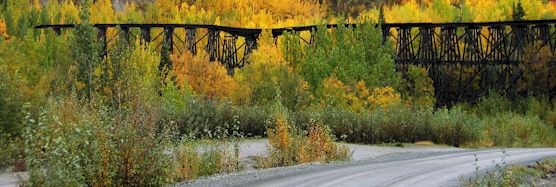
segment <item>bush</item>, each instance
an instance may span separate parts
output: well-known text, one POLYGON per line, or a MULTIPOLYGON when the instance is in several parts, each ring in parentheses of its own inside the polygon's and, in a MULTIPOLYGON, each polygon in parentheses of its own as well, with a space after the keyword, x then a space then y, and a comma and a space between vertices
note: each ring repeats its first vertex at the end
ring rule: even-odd
POLYGON ((368 101, 371 106, 376 106, 384 108, 384 107, 388 107, 394 105, 398 105, 402 102, 401 101, 400 95, 396 93, 394 89, 392 87, 386 86, 388 87, 375 87, 370 94, 369 98, 368 96, 368 101))
POLYGON ((262 168, 269 167, 286 166, 290 165, 320 161, 321 162, 328 162, 342 160, 349 160, 351 157, 348 147, 338 145, 334 143, 335 139, 328 127, 321 122, 312 121, 307 125, 309 129, 305 131, 291 124, 285 111, 278 106, 275 115, 274 124, 266 130, 269 140, 270 148, 268 157, 259 159, 257 165, 262 168))
POLYGON ((524 166, 520 166, 516 165, 508 166, 503 163, 501 165, 497 165, 495 172, 487 172, 486 175, 469 179, 469 183, 465 186, 535 186, 540 179, 550 178, 551 173, 556 172, 556 159, 547 159, 545 160, 537 161, 534 165, 524 166))
POLYGON ((292 110, 300 110, 308 107, 311 101, 311 94, 309 91, 309 87, 307 82, 303 80, 301 76, 291 71, 288 66, 281 65, 274 67, 269 67, 264 65, 252 64, 238 71, 235 78, 240 83, 242 90, 247 92, 247 94, 238 95, 238 97, 243 97, 234 100, 247 100, 247 104, 263 106, 273 104, 278 98, 288 108, 292 110), (280 97, 276 97, 279 93, 280 97))
POLYGON ((545 118, 546 123, 551 124, 554 128, 555 130, 556 128, 556 109, 554 108, 549 112, 548 112, 547 116, 545 118))
POLYGON ((96 109, 88 107, 82 107, 82 103, 73 99, 65 99, 61 101, 50 101, 49 105, 36 117, 28 113, 26 119, 26 161, 29 168, 29 185, 52 186, 71 185, 130 186, 161 185, 172 181, 172 168, 170 164, 171 158, 163 153, 167 147, 166 135, 157 133, 156 123, 158 118, 156 109, 139 104, 134 109, 114 111, 104 108, 96 109))
POLYGON ((513 105, 511 101, 509 99, 502 96, 494 92, 490 92, 487 96, 480 98, 476 105, 472 110, 477 114, 481 116, 486 116, 497 115, 497 114, 511 111, 513 109, 512 105, 513 105))
MULTIPOLYGON (((525 126, 532 122, 534 127, 526 127, 524 132, 530 128, 541 128, 543 132, 553 130, 551 119, 551 112, 547 110, 545 120, 541 120, 540 115, 529 112, 515 113, 515 117, 505 120, 501 117, 495 122, 491 116, 500 116, 509 117, 510 108, 516 109, 517 104, 512 104, 496 96, 489 96, 494 99, 484 99, 475 110, 469 112, 458 106, 448 109, 433 109, 432 107, 395 105, 374 108, 373 110, 357 111, 335 107, 325 107, 326 109, 312 109, 292 112, 284 109, 284 123, 294 130, 290 144, 296 144, 294 140, 298 131, 307 131, 311 129, 311 125, 314 121, 330 125, 330 132, 341 139, 349 142, 370 143, 431 141, 437 143, 458 146, 530 146, 539 145, 552 146, 549 136, 542 134, 523 135, 514 137, 512 141, 527 142, 523 144, 495 143, 505 141, 503 136, 510 136, 512 127, 498 133, 494 130, 496 122, 505 123, 509 120, 516 120, 525 126), (495 142, 491 139, 502 139, 495 142), (481 113, 476 111, 485 111, 481 113)), ((174 120, 184 134, 195 132, 202 137, 216 137, 225 135, 215 135, 227 128, 229 132, 240 132, 247 136, 264 136, 267 128, 274 128, 276 124, 275 107, 271 106, 237 106, 211 101, 193 100, 186 110, 174 120)), ((526 107, 518 111, 533 111, 526 107)), ((534 104, 520 104, 526 106, 534 104)), ((518 124, 515 128, 522 128, 518 124)), ((541 132, 535 130, 531 132, 541 132)))
POLYGON ((335 109, 331 110, 322 111, 317 114, 323 120, 325 124, 332 124, 331 129, 336 136, 341 137, 345 140, 350 142, 371 143, 432 141, 436 143, 453 145, 458 146, 465 143, 480 140, 480 125, 479 121, 475 116, 468 114, 460 109, 442 109, 435 112, 430 108, 409 107, 401 106, 391 106, 393 107, 383 108, 368 112, 357 113, 335 109))
POLYGON ((210 100, 205 100, 192 95, 186 91, 182 92, 175 87, 171 86, 165 88, 161 100, 162 111, 164 115, 163 120, 165 124, 174 124, 181 135, 193 135, 199 138, 216 138, 218 139, 230 137, 235 133, 240 133, 245 136, 251 137, 256 136, 263 136, 266 130, 267 121, 272 118, 270 113, 272 109, 270 106, 237 106, 224 101, 210 100))
POLYGON ((298 159, 300 163, 303 163, 317 161, 323 161, 327 162, 340 160, 343 161, 351 159, 350 151, 348 147, 339 145, 335 143, 334 144, 335 138, 331 133, 331 131, 329 127, 325 125, 320 121, 310 121, 309 127, 305 141, 301 145, 298 152, 298 159))
POLYGON ((6 67, 0 64, 0 136, 8 135, 9 136, 16 136, 20 134, 22 129, 21 122, 23 119, 23 98, 20 97, 21 93, 18 93, 18 89, 16 83, 14 79, 18 78, 15 76, 10 76, 6 67))
POLYGON ((409 66, 409 67, 404 79, 402 79, 401 88, 402 86, 401 92, 405 101, 410 102, 407 104, 413 105, 434 106, 435 102, 435 95, 433 81, 428 75, 426 68, 415 66, 409 66))
POLYGON ((6 167, 14 166, 13 169, 15 171, 23 171, 27 169, 23 166, 25 165, 18 164, 15 162, 23 162, 24 149, 23 140, 19 137, 14 137, 16 138, 3 134, 5 135, 0 135, 0 150, 2 150, 2 152, 0 152, 0 170, 1 170, 6 167))
POLYGON ((349 110, 356 111, 361 111, 366 105, 365 100, 360 99, 352 89, 349 85, 345 85, 342 81, 339 80, 334 76, 327 78, 323 81, 323 88, 322 93, 319 98, 320 103, 321 107, 328 108, 326 107, 331 107, 349 110))
POLYGON ((556 58, 551 51, 550 47, 542 44, 529 45, 525 50, 523 58, 524 62, 519 64, 519 68, 523 71, 523 80, 522 84, 518 84, 519 91, 525 92, 530 95, 537 96, 546 96, 550 97, 556 94, 552 91, 556 86, 556 77, 553 73, 556 69, 556 65, 554 65, 554 61, 556 58))
MULTIPOLYGON (((77 25, 70 46, 73 49, 71 55, 75 63, 77 70, 75 80, 70 89, 77 91, 78 95, 80 99, 86 99, 90 100, 94 97, 94 93, 98 88, 94 81, 100 78, 99 74, 95 72, 102 65, 101 60, 101 55, 102 55, 99 44, 95 40, 95 31, 93 26, 89 19, 90 15, 89 8, 91 1, 84 1, 80 7, 79 16, 82 23, 77 25)), ((65 68, 69 70, 70 66, 65 68)))
POLYGON ((430 140, 434 142, 447 144, 456 146, 460 146, 467 143, 478 142, 482 137, 481 133, 482 125, 481 120, 476 116, 468 113, 460 108, 456 107, 449 110, 447 109, 442 109, 435 111, 431 119, 431 128, 428 133, 432 138, 430 140))
POLYGON ((556 129, 551 126, 552 125, 547 124, 536 116, 527 115, 523 116, 512 113, 504 113, 494 116, 485 118, 483 122, 486 140, 493 146, 512 147, 525 147, 523 146, 532 147, 555 146, 556 142, 556 129))

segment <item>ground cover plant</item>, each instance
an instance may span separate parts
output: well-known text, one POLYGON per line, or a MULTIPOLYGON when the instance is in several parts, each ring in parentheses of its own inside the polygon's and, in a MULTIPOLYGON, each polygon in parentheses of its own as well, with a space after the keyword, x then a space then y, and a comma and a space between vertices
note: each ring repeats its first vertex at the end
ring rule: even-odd
MULTIPOLYGON (((93 186, 161 186, 217 173, 241 170, 236 145, 245 137, 264 137, 269 139, 270 154, 258 160, 258 167, 263 168, 314 162, 329 162, 350 160, 350 151, 335 142, 340 141, 372 144, 381 143, 430 141, 434 143, 468 147, 556 147, 556 103, 536 83, 552 78, 545 75, 553 57, 546 47, 540 53, 528 52, 526 62, 519 66, 525 70, 525 81, 519 83, 519 89, 532 92, 517 98, 494 92, 471 103, 453 103, 449 106, 436 105, 434 84, 425 67, 410 65, 403 72, 393 63, 394 46, 387 41, 383 43, 380 29, 375 26, 382 11, 385 22, 414 22, 491 21, 519 19, 555 18, 556 8, 555 2, 522 1, 521 5, 525 14, 513 14, 511 0, 463 1, 432 0, 428 1, 386 1, 382 4, 335 1, 293 0, 233 0, 184 1, 180 0, 130 1, 126 4, 112 4, 111 0, 13 1, 0 1, 0 150, 0 168, 27 169, 30 177, 24 184, 32 186, 88 185, 93 186), (266 30, 257 40, 257 47, 248 58, 249 64, 230 73, 221 63, 211 61, 203 49, 173 54, 168 60, 173 66, 160 66, 162 55, 155 44, 145 44, 139 40, 114 37, 108 47, 99 45, 93 23, 193 23, 245 27, 269 28, 332 23, 360 23, 357 27, 326 29, 322 26, 315 32, 312 45, 306 45, 301 41, 309 36, 296 37, 290 32, 276 39, 266 30), (75 30, 63 30, 60 35, 50 30, 33 29, 37 24, 79 23, 75 30), (101 53, 103 46, 110 49, 108 54, 101 53)), ((107 36, 115 36, 117 31, 109 30, 107 36)))
POLYGON ((508 166, 502 165, 498 167, 497 171, 489 173, 485 176, 477 178, 470 179, 468 186, 532 186, 539 185, 543 180, 547 180, 547 183, 543 185, 549 185, 553 184, 555 176, 556 170, 556 159, 545 159, 528 166, 508 166))

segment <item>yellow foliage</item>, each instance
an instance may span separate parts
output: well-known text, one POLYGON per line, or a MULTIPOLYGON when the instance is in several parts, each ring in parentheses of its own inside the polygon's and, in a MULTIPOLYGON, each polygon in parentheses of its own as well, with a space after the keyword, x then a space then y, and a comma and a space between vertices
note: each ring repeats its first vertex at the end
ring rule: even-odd
MULTIPOLYGON (((461 21, 483 22, 492 21, 504 21, 512 19, 512 7, 517 0, 429 0, 409 0, 402 3, 397 4, 390 7, 385 7, 384 11, 385 17, 387 22, 392 23, 421 22, 453 22, 462 19, 461 21), (458 18, 464 11, 468 11, 468 17, 462 18, 458 18), (465 7, 462 5, 465 1, 465 7)), ((547 3, 539 0, 522 0, 522 5, 526 13, 524 19, 529 20, 548 19, 552 19, 556 18, 556 2, 552 1, 547 3)), ((362 13, 358 18, 360 20, 378 20, 378 9, 375 8, 362 13)))
POLYGON ((377 107, 387 107, 401 103, 401 96, 391 87, 383 87, 368 89, 364 81, 358 81, 354 88, 348 85, 346 85, 335 77, 326 78, 323 82, 323 98, 321 98, 321 106, 324 107, 330 106, 360 112, 366 109, 371 109, 377 107))
POLYGON ((225 25, 251 27, 259 27, 263 28, 276 27, 284 27, 309 24, 313 24, 322 19, 325 14, 325 7, 313 1, 307 0, 198 0, 192 4, 206 10, 212 10, 219 16, 225 25))
POLYGON ((271 30, 266 30, 261 33, 261 35, 258 40, 257 49, 252 52, 249 57, 251 64, 258 64, 270 67, 274 67, 282 65, 287 65, 288 63, 285 59, 281 51, 274 42, 274 40, 270 31, 271 30))
POLYGON ((352 90, 350 86, 346 85, 340 80, 334 76, 326 78, 323 82, 323 98, 321 98, 321 103, 322 107, 333 106, 331 107, 336 107, 344 109, 350 109, 356 111, 360 111, 364 105, 363 101, 359 99, 356 95, 352 90))
POLYGON ((284 114, 280 113, 278 113, 275 118, 275 121, 274 128, 271 128, 267 129, 267 133, 269 140, 269 142, 272 146, 280 151, 285 151, 289 148, 292 141, 291 139, 290 132, 290 127, 285 118, 284 114))
POLYGON ((366 98, 368 97, 370 92, 369 91, 364 81, 358 81, 356 85, 357 93, 358 91, 358 96, 361 98, 366 98))
POLYGON ((303 163, 315 161, 326 161, 328 156, 332 154, 333 156, 336 149, 336 145, 334 144, 334 140, 331 136, 329 130, 320 122, 318 123, 314 123, 310 126, 308 131, 308 135, 303 146, 300 150, 298 155, 299 157, 299 162, 303 163))
POLYGON ((155 4, 157 6, 158 12, 158 18, 157 22, 172 23, 179 22, 179 16, 178 18, 179 13, 180 3, 174 0, 157 0, 155 4))
POLYGON ((278 93, 282 94, 281 101, 287 108, 296 108, 304 106, 309 102, 310 97, 308 83, 299 75, 295 73, 289 62, 285 60, 285 56, 275 43, 270 31, 263 31, 258 40, 258 47, 249 56, 250 65, 240 69, 234 74, 234 79, 239 83, 240 87, 234 95, 233 100, 236 104, 239 103, 265 104, 271 103, 275 100, 278 93))
POLYGON ((90 9, 91 15, 90 20, 94 23, 112 23, 116 21, 115 14, 111 0, 98 0, 90 6, 90 9))
MULTIPOLYGON (((79 8, 71 1, 65 1, 61 6, 59 11, 60 13, 60 20, 54 23, 73 23, 73 21, 80 22, 79 13, 79 8)), ((53 8, 56 8, 54 5, 53 8)))
POLYGON ((308 134, 296 134, 300 130, 289 125, 286 120, 284 114, 279 112, 276 116, 274 127, 267 129, 267 131, 269 142, 273 149, 268 158, 259 160, 259 166, 265 167, 291 165, 292 164, 306 163, 318 161, 322 161, 326 162, 336 160, 350 160, 350 155, 349 148, 345 146, 340 146, 336 144, 330 129, 321 122, 316 122, 312 120, 309 125, 308 134))
POLYGON ((371 94, 368 98, 368 103, 369 101, 370 105, 381 107, 386 107, 398 104, 401 102, 401 98, 400 94, 396 93, 394 89, 392 87, 386 86, 388 87, 382 87, 374 88, 371 94))
POLYGON ((210 99, 225 99, 229 98, 237 86, 237 84, 232 77, 228 75, 226 68, 218 62, 210 62, 206 53, 201 52, 196 55, 187 52, 182 55, 172 55, 171 58, 173 65, 172 71, 176 78, 177 83, 180 85, 186 85, 196 93, 201 94, 210 99))
POLYGON ((0 37, 1 35, 4 39, 8 39, 9 37, 9 35, 7 33, 7 28, 6 24, 4 20, 0 20, 0 37))

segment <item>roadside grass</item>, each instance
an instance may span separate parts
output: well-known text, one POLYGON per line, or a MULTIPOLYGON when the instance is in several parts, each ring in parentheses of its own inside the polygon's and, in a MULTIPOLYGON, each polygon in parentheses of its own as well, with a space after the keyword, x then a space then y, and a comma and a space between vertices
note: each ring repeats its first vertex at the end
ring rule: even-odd
POLYGON ((549 183, 548 186, 556 184, 556 158, 552 158, 538 161, 534 164, 529 166, 509 166, 501 165, 497 166, 497 170, 490 172, 483 176, 479 177, 471 178, 466 186, 474 187, 478 186, 537 186, 543 180, 549 183))
POLYGON ((197 139, 194 135, 176 141, 177 134, 170 125, 160 129, 157 124, 159 117, 157 111, 149 106, 138 106, 131 110, 112 110, 87 106, 75 99, 71 99, 51 100, 43 109, 37 117, 27 112, 25 126, 25 147, 17 150, 24 150, 25 164, 28 168, 29 180, 19 182, 24 186, 79 186, 83 185, 102 186, 160 186, 186 180, 191 180, 199 177, 217 173, 237 171, 242 169, 235 146, 241 137, 230 137, 227 133, 217 132, 212 133, 219 137, 226 137, 226 139, 214 140, 197 139))
POLYGON ((232 143, 223 141, 203 140, 193 140, 191 141, 184 141, 176 146, 173 154, 174 157, 176 176, 177 181, 182 181, 193 180, 203 176, 213 175, 217 173, 225 173, 239 171, 244 168, 243 164, 239 161, 238 151, 232 143))

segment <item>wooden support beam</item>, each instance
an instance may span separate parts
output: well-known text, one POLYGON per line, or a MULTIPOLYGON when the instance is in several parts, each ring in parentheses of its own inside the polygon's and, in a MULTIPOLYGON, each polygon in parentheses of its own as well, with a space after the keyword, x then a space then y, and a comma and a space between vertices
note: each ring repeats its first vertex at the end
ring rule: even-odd
POLYGON ((141 41, 145 43, 147 43, 151 42, 151 28, 146 26, 144 26, 140 28, 141 32, 141 41))

